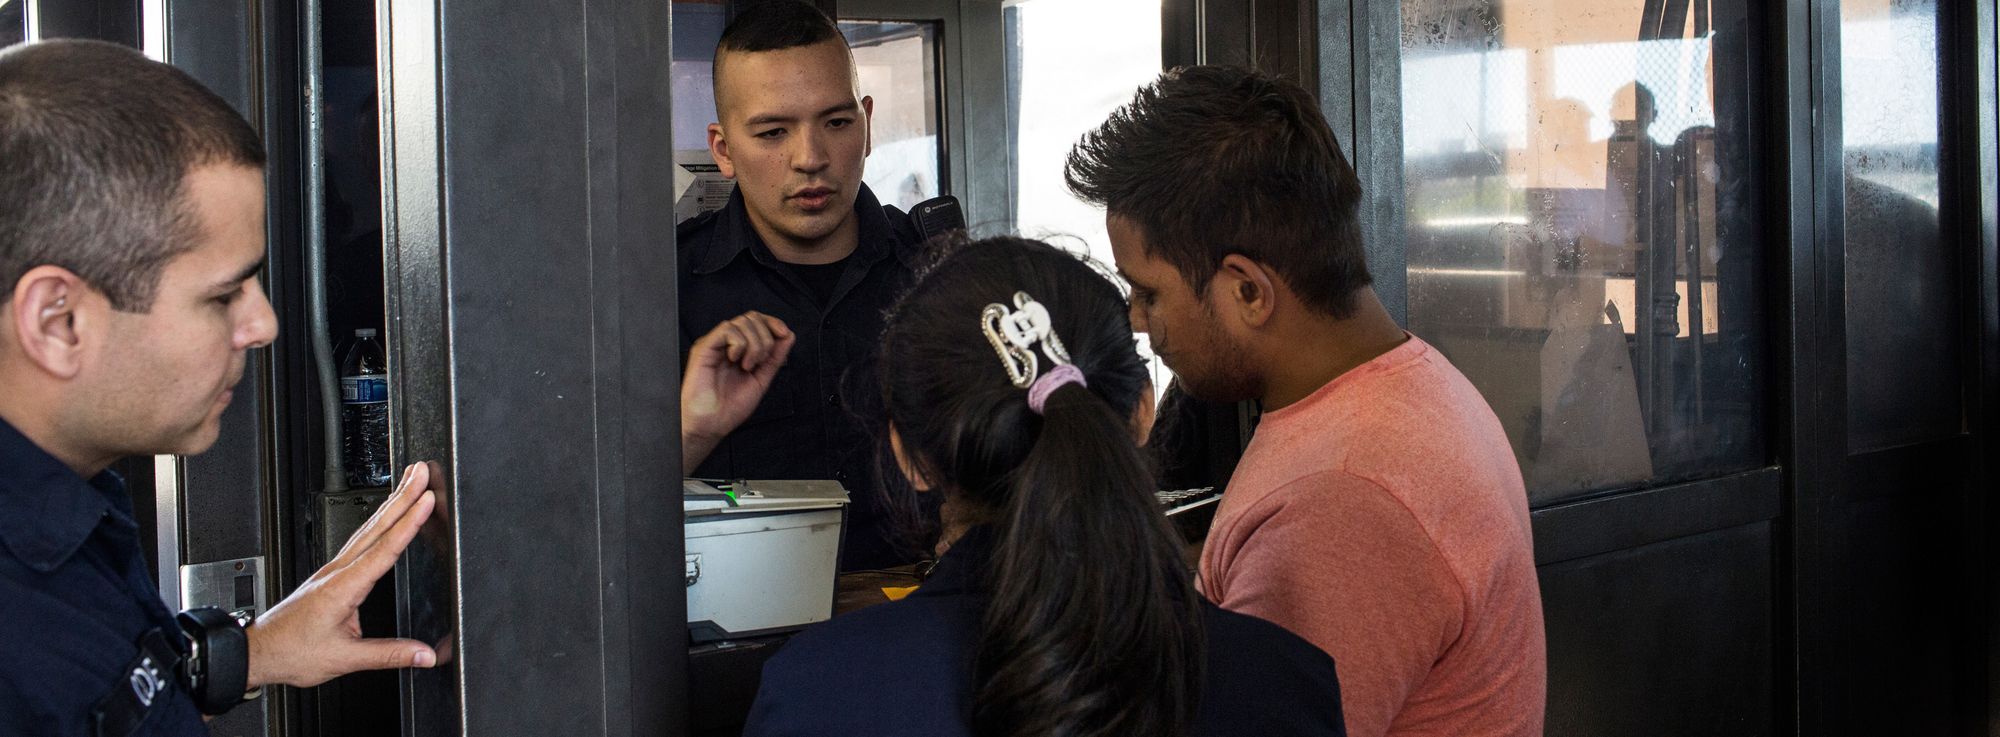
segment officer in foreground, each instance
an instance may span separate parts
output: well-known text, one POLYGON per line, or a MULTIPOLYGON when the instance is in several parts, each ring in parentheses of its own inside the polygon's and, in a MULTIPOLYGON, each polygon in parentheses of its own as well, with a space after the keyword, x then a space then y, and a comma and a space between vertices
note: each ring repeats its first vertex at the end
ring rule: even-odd
POLYGON ((0 629, 9 635, 0 664, 0 735, 208 735, 200 713, 221 713, 251 689, 273 684, 312 686, 357 670, 434 666, 437 654, 419 641, 361 638, 356 609, 376 581, 392 567, 436 504, 425 465, 412 466, 398 489, 334 560, 247 628, 216 609, 170 614, 149 574, 127 491, 108 466, 125 455, 200 454, 218 437, 219 417, 244 373, 247 353, 274 340, 277 322, 258 280, 265 254, 263 152, 256 133, 228 104, 180 71, 113 44, 65 39, 0 49, 0 296, 0 535, 0 629))

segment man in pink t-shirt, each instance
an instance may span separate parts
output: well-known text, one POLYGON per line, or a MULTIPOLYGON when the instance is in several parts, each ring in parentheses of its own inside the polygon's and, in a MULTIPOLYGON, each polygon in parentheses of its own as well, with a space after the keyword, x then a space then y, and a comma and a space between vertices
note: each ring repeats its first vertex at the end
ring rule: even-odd
POLYGON ((1294 84, 1243 70, 1194 66, 1167 73, 1078 144, 1067 164, 1068 185, 1081 197, 1104 207, 1117 266, 1132 286, 1131 317, 1191 396, 1215 401, 1259 400, 1266 412, 1223 497, 1200 562, 1201 590, 1223 607, 1272 620, 1334 655, 1349 735, 1541 735, 1547 664, 1524 483, 1501 426, 1482 397, 1441 354, 1396 325, 1372 290, 1357 220, 1360 186, 1310 95, 1294 84))

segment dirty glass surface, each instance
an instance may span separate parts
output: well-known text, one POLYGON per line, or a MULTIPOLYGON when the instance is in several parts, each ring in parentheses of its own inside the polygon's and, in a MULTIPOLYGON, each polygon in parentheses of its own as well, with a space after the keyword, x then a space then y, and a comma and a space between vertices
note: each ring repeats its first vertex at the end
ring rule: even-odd
POLYGON ((1939 224, 1939 101, 1937 0, 1845 0, 1841 6, 1841 73, 1846 303, 1848 443, 1851 450, 1868 450, 1955 434, 1963 429, 1958 318, 1953 309, 1958 275, 1939 224))
POLYGON ((1533 503, 1542 504, 1600 491, 1719 475, 1765 463, 1762 252, 1754 136, 1751 26, 1743 0, 1404 0, 1401 73, 1410 329, 1444 353, 1484 393, 1515 448, 1533 503))
POLYGON ((935 197, 945 189, 941 164, 942 132, 940 127, 937 43, 939 28, 937 23, 860 20, 842 20, 838 25, 851 45, 862 94, 872 98, 874 107, 871 120, 872 150, 866 163, 864 180, 880 202, 907 210, 919 202, 935 197))
POLYGON ((25 2, 18 0, 0 0, 0 48, 26 40, 25 2))

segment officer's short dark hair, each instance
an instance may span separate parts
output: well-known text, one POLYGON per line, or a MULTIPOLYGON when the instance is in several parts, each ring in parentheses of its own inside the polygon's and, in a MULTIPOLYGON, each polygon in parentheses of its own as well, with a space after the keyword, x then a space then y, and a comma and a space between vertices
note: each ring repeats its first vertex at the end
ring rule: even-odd
POLYGON ((753 52, 776 51, 817 44, 830 40, 843 38, 835 22, 812 5, 796 0, 764 0, 743 4, 736 16, 726 27, 717 48, 718 59, 726 52, 753 52))
POLYGON ((194 248, 200 235, 198 221, 184 195, 183 180, 194 168, 219 163, 261 168, 265 155, 254 129, 222 99, 176 68, 150 60, 129 47, 94 41, 56 40, 15 45, 0 51, 0 282, 9 293, 28 270, 43 265, 63 266, 106 295, 115 309, 139 313, 149 310, 164 266, 173 258, 194 248))
POLYGON ((1292 82, 1248 70, 1197 65, 1167 71, 1073 147, 1065 167, 1066 182, 1076 195, 1137 226, 1152 256, 1168 262, 1201 294, 1227 254, 1236 253, 1267 265, 1312 308, 1340 319, 1352 315, 1352 294, 1371 283, 1357 219, 1361 186, 1311 95, 1292 82))

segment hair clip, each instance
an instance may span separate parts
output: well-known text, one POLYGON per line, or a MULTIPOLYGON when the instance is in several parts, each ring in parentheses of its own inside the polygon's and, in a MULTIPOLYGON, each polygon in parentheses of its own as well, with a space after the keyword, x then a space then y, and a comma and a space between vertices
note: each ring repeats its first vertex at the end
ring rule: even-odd
POLYGON ((1070 365, 1070 358, 1054 330, 1048 309, 1024 292, 1017 291, 1014 296, 1015 311, 999 303, 989 303, 981 313, 982 328, 1008 373, 1010 379, 1017 388, 1028 388, 1039 375, 1039 360, 1034 349, 1037 343, 1041 344, 1042 351, 1055 365, 1070 365))

